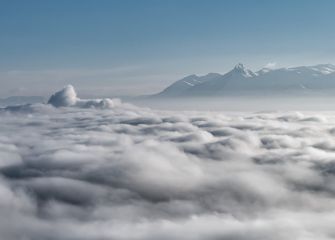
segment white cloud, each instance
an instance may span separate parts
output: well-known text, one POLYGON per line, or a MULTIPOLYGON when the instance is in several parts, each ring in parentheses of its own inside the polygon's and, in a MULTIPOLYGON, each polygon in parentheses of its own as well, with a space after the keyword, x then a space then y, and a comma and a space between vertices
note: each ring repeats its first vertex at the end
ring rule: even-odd
POLYGON ((101 109, 100 100, 89 100, 79 99, 72 88, 68 87, 54 98, 61 108, 40 104, 10 108, 0 110, 0 236, 5 239, 171 239, 332 239, 335 233, 333 228, 335 203, 334 172, 335 149, 334 132, 335 117, 330 113, 252 113, 230 115, 222 113, 157 111, 137 107, 112 100, 113 104, 101 109))
POLYGON ((47 103, 52 105, 55 107, 71 107, 71 106, 87 108, 111 108, 116 104, 120 104, 120 100, 116 99, 114 101, 110 99, 107 98, 103 99, 91 99, 87 100, 85 99, 81 99, 77 97, 77 94, 72 85, 67 85, 61 90, 52 95, 47 103))

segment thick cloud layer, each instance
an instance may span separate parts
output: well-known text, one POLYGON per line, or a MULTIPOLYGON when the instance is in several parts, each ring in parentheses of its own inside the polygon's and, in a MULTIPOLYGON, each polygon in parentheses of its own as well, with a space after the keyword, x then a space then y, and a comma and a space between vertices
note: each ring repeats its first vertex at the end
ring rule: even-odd
POLYGON ((331 113, 277 113, 232 114, 200 112, 165 112, 135 107, 111 100, 111 105, 102 109, 98 103, 102 100, 80 100, 68 86, 63 92, 55 94, 50 103, 61 108, 40 104, 0 110, 0 239, 12 240, 21 239, 33 240, 58 239, 80 240, 91 239, 141 240, 154 239, 265 239, 281 240, 294 239, 334 239, 335 197, 335 116, 331 113))

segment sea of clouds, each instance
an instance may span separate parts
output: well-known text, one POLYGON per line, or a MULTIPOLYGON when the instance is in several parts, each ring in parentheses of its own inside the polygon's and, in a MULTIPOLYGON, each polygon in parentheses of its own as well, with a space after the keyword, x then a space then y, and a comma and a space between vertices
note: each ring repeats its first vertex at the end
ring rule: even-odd
POLYGON ((85 100, 78 98, 73 88, 69 86, 51 96, 48 104, 39 104, 11 107, 0 109, 0 239, 13 240, 163 240, 167 239, 250 240, 335 239, 335 204, 335 114, 330 112, 307 113, 283 112, 237 113, 164 111, 136 107, 113 99, 85 100))

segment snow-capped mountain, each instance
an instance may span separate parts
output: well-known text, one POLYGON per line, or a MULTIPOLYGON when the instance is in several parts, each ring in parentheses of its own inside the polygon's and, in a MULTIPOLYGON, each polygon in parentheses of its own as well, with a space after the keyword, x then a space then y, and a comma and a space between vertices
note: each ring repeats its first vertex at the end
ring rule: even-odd
POLYGON ((200 85, 206 82, 211 81, 212 81, 221 77, 223 75, 221 75, 217 73, 210 73, 204 76, 190 75, 182 79, 177 81, 162 91, 159 95, 170 96, 178 96, 182 95, 190 89, 198 85, 200 85))
POLYGON ((335 90, 335 66, 330 64, 322 64, 314 66, 303 66, 299 67, 274 69, 264 68, 256 72, 246 69, 243 64, 239 63, 232 70, 225 74, 211 73, 203 76, 191 75, 184 78, 174 83, 155 96, 164 97, 191 96, 221 96, 241 94, 261 94, 284 93, 306 93, 319 92, 323 90, 335 90))

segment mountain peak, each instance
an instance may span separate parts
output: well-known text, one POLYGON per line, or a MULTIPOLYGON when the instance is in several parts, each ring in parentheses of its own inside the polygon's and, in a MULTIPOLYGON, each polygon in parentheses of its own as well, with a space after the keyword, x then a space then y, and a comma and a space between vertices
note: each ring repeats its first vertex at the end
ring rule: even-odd
POLYGON ((241 63, 239 63, 235 65, 234 70, 245 70, 245 68, 243 64, 241 63))
POLYGON ((256 74, 250 70, 246 68, 245 67, 242 63, 238 63, 231 72, 240 74, 245 77, 252 77, 256 76, 256 74))

